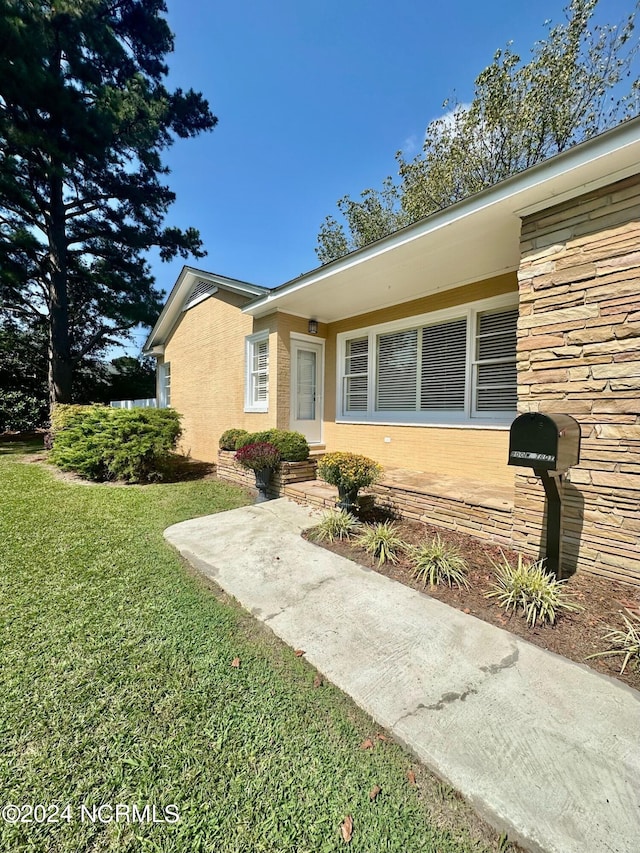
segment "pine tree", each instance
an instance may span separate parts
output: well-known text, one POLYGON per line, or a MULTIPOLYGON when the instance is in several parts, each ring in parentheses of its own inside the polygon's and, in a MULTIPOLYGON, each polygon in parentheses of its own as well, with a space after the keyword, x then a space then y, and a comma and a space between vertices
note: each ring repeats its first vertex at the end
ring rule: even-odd
POLYGON ((177 138, 188 138, 213 128, 217 121, 200 92, 167 89, 163 83, 168 71, 164 58, 173 50, 173 37, 165 18, 164 0, 0 0, 0 311, 46 323, 48 330, 48 379, 50 402, 69 402, 72 397, 72 380, 83 359, 104 349, 106 344, 141 323, 153 323, 161 304, 144 252, 157 246, 162 259, 204 255, 197 230, 163 227, 165 217, 175 195, 162 181, 168 172, 160 156, 177 138))

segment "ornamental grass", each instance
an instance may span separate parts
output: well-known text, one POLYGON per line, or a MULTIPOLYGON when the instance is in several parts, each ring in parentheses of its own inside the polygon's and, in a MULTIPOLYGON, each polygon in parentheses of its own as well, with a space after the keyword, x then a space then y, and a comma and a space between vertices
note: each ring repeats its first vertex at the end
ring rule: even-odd
POLYGON ((399 558, 399 553, 407 547, 398 532, 397 527, 393 522, 387 521, 367 526, 359 536, 356 543, 373 557, 377 558, 379 567, 387 562, 397 565, 399 558))
POLYGON ((554 624, 559 611, 574 612, 580 610, 580 606, 571 601, 564 589, 564 582, 557 579, 554 574, 546 571, 544 567, 544 560, 530 563, 523 562, 522 555, 518 555, 518 563, 514 567, 504 556, 501 564, 493 563, 496 575, 492 590, 486 594, 486 598, 496 598, 499 606, 504 607, 507 613, 521 611, 526 618, 527 624, 532 628, 538 623, 554 624))
POLYGON ((350 513, 344 510, 329 510, 323 514, 321 521, 315 527, 310 530, 308 535, 311 540, 316 541, 328 541, 330 544, 337 540, 341 541, 348 539, 361 528, 361 523, 350 513))
POLYGON ((428 585, 435 586, 441 584, 447 584, 450 588, 454 585, 468 589, 469 585, 467 578, 467 563, 457 551, 442 540, 438 533, 430 542, 426 542, 409 550, 413 570, 412 577, 417 580, 422 580, 424 586, 428 585))

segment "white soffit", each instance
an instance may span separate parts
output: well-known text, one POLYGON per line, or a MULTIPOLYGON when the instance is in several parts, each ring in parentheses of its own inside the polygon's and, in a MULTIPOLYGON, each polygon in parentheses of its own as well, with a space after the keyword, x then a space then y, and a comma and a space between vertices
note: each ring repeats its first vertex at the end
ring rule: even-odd
POLYGON ((352 254, 310 272, 247 305, 242 311, 260 317, 277 310, 326 322, 331 322, 516 270, 519 264, 521 218, 638 173, 640 169, 640 119, 634 119, 459 203, 352 254))

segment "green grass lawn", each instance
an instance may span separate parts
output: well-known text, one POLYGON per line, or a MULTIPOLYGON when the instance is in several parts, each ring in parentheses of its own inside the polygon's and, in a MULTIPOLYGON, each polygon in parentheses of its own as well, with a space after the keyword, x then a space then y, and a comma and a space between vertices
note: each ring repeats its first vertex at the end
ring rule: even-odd
POLYGON ((412 759, 394 744, 377 740, 373 751, 359 748, 378 729, 333 686, 313 687, 314 671, 235 606, 224 601, 190 573, 162 539, 162 530, 176 521, 238 507, 247 501, 246 493, 213 480, 141 487, 121 487, 69 484, 56 479, 42 464, 21 461, 14 448, 0 446, 0 792, 1 803, 71 805, 56 822, 15 824, 0 820, 0 851, 153 851, 231 853, 327 851, 476 851, 491 849, 476 837, 465 806, 455 803, 455 827, 434 829, 427 780, 415 788, 406 781, 412 759), (127 822, 126 812, 110 822, 110 806, 155 804, 157 819, 174 803, 180 816, 178 822, 127 822), (353 816, 354 832, 349 849, 340 836, 340 824, 346 815, 353 816), (101 820, 92 821, 92 808, 105 804, 101 820), (375 784, 383 789, 373 803, 368 795, 375 784), (239 656, 240 668, 230 665, 239 656))

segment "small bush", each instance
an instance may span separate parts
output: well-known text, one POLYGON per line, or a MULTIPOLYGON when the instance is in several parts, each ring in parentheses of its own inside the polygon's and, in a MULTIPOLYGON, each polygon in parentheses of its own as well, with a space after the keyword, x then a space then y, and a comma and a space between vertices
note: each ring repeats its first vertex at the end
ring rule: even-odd
POLYGON ((221 450, 232 451, 236 451, 238 441, 248 435, 247 430, 236 428, 231 428, 222 433, 219 439, 219 446, 221 450))
POLYGON ((379 567, 386 562, 398 563, 398 553, 404 549, 406 545, 399 535, 393 522, 386 521, 366 527, 358 538, 357 542, 365 551, 378 559, 379 567))
POLYGON ((529 626, 535 628, 536 622, 554 624, 558 610, 575 611, 582 609, 577 605, 569 600, 563 588, 564 581, 557 580, 553 574, 545 571, 544 560, 526 564, 519 554, 517 566, 511 565, 503 554, 503 561, 500 565, 493 563, 496 573, 496 578, 491 591, 486 594, 486 598, 496 598, 499 606, 504 607, 507 612, 521 610, 529 626))
POLYGON ((468 589, 469 585, 467 578, 467 564, 463 557, 453 548, 445 543, 438 533, 432 541, 413 547, 409 551, 413 570, 412 577, 422 581, 425 588, 428 582, 431 586, 446 583, 450 588, 454 585, 468 589))
POLYGON ((275 446, 267 442, 258 442, 241 447, 235 454, 235 461, 244 467, 254 471, 258 471, 267 468, 271 469, 275 468, 280 461, 280 453, 275 446))
POLYGON ((324 513, 321 522, 309 531, 309 538, 316 541, 327 541, 331 543, 337 540, 349 539, 360 527, 360 522, 350 513, 341 510, 339 511, 328 511, 324 513))
POLYGON ((180 417, 173 409, 115 409, 97 406, 55 406, 52 422, 54 441, 50 459, 62 469, 72 471, 85 478, 99 481, 116 479, 131 482, 145 482, 160 478, 181 433, 180 417))
POLYGON ((338 451, 324 455, 318 464, 318 475, 328 483, 346 491, 357 490, 371 485, 378 480, 381 475, 382 470, 379 464, 365 456, 348 452, 342 452, 338 451))
POLYGON ((0 389, 0 433, 7 431, 23 432, 32 431, 43 426, 48 421, 48 402, 35 396, 16 390, 6 390, 0 389))
POLYGON ((626 615, 622 615, 626 630, 612 629, 602 637, 611 646, 608 650, 588 656, 591 658, 614 655, 625 655, 620 671, 620 675, 624 672, 628 663, 632 661, 636 668, 640 670, 640 612, 626 609, 626 615))
POLYGON ((260 432, 248 433, 240 438, 236 445, 237 451, 249 444, 261 443, 266 442, 275 446, 281 454, 282 461, 305 461, 309 455, 309 446, 305 437, 299 432, 275 429, 271 429, 260 432))

